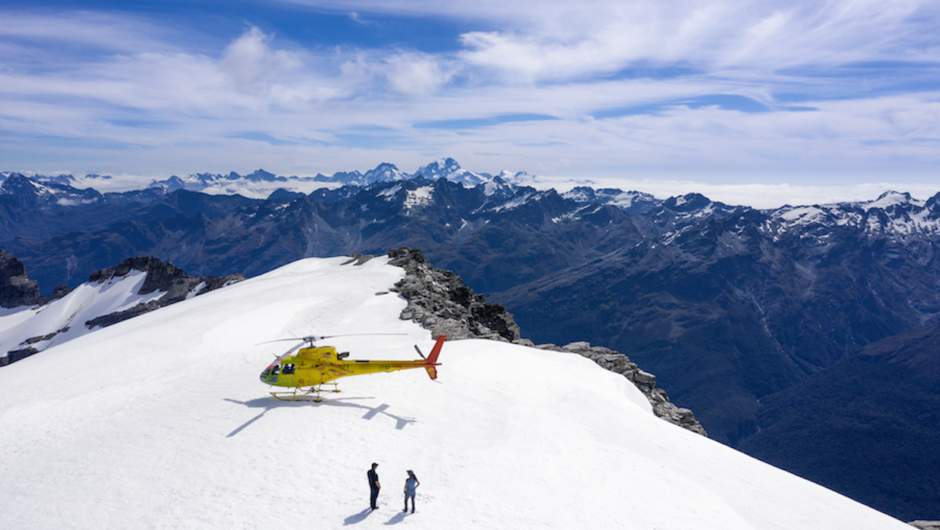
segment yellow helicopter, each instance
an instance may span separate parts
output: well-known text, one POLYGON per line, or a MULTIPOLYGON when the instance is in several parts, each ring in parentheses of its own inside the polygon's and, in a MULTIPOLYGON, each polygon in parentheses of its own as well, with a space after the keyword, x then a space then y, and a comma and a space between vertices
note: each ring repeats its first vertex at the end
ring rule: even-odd
POLYGON ((425 357, 416 345, 415 348, 422 359, 407 361, 377 360, 345 360, 349 352, 338 353, 334 346, 316 347, 317 340, 335 337, 339 335, 317 337, 310 336, 301 338, 308 346, 301 348, 294 354, 292 349, 278 358, 261 373, 260 378, 262 382, 272 386, 292 388, 292 391, 271 392, 272 396, 279 400, 299 401, 312 399, 317 402, 321 401, 320 395, 322 385, 332 383, 333 389, 328 392, 339 392, 335 379, 343 377, 394 371, 417 368, 425 368, 432 380, 437 379, 437 360, 447 336, 439 336, 429 356, 425 357))

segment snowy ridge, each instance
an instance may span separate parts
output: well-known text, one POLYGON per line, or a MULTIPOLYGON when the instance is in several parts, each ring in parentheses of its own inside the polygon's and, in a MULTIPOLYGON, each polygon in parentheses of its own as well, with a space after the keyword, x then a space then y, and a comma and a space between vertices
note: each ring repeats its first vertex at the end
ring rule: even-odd
MULTIPOLYGON (((6 308, 16 303, 23 305, 9 309, 0 309, 0 367, 6 365, 127 319, 236 283, 244 278, 240 275, 192 277, 170 263, 166 263, 149 256, 128 259, 118 265, 90 274, 89 281, 49 297, 14 296, 5 301, 6 308)), ((12 266, 17 271, 15 262, 12 266)))
POLYGON ((844 227, 863 231, 869 235, 886 234, 905 236, 917 234, 930 235, 940 234, 940 202, 913 199, 908 193, 886 192, 876 200, 862 202, 793 207, 785 207, 767 212, 770 218, 762 229, 775 234, 792 231, 805 231, 821 227, 844 227))
POLYGON ((411 209, 415 207, 425 206, 429 204, 433 201, 433 188, 430 186, 423 186, 413 190, 408 190, 408 193, 404 203, 405 209, 411 209))
POLYGON ((40 306, 27 306, 9 309, 0 308, 0 357, 6 357, 9 351, 30 347, 42 351, 54 346, 76 339, 94 330, 84 323, 100 316, 126 310, 139 304, 143 304, 160 299, 166 292, 155 292, 144 295, 138 294, 147 276, 145 272, 133 270, 126 275, 112 278, 102 283, 94 282, 84 283, 62 298, 40 306), (44 339, 27 343, 27 339, 44 339))
POLYGON ((602 204, 609 204, 624 209, 628 209, 638 204, 645 203, 652 205, 658 202, 653 196, 647 193, 635 191, 629 191, 625 192, 618 189, 607 188, 595 190, 589 187, 579 186, 561 194, 562 197, 579 202, 586 202, 602 204))
MULTIPOLYGON (((417 207, 425 206, 429 204, 433 201, 433 188, 430 186, 422 186, 413 190, 409 189, 405 190, 402 206, 407 210, 417 207)), ((391 202, 397 200, 399 194, 404 187, 400 184, 396 184, 377 193, 377 197, 383 197, 386 201, 391 202)))
POLYGON ((527 192, 519 195, 506 202, 485 209, 486 203, 480 208, 491 212, 496 213, 517 208, 533 200, 537 200, 541 196, 541 192, 527 192))
POLYGON ((412 359, 415 342, 427 352, 432 342, 429 333, 410 321, 398 320, 406 301, 387 292, 405 273, 381 257, 354 267, 344 258, 302 260, 272 272, 85 335, 0 370, 0 452, 11 457, 0 460, 0 498, 5 498, 3 526, 25 530, 51 528, 283 528, 303 520, 322 528, 380 528, 399 523, 415 528, 626 528, 672 530, 834 529, 887 530, 909 526, 832 492, 654 417, 645 398, 629 381, 576 354, 555 352, 484 340, 446 342, 437 384, 419 370, 342 379, 340 394, 330 394, 322 404, 274 401, 257 375, 284 346, 258 343, 305 333, 387 332, 406 335, 343 337, 332 343, 358 359, 412 359), (415 515, 400 512, 405 469, 413 469, 421 480, 415 515), (365 472, 375 460, 383 487, 377 512, 369 511, 365 472))

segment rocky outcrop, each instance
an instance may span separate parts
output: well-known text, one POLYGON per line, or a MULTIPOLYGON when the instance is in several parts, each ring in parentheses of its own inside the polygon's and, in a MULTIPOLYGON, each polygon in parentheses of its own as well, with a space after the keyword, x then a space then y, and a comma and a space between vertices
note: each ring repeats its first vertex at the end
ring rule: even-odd
POLYGON ((921 521, 920 520, 907 523, 910 525, 920 530, 940 530, 940 521, 921 521))
POLYGON ((389 250, 390 264, 404 268, 407 276, 395 285, 393 291, 401 294, 408 301, 408 305, 402 312, 399 318, 416 322, 432 331, 432 336, 446 335, 452 339, 483 338, 512 342, 520 339, 519 327, 502 305, 487 303, 484 295, 476 294, 454 272, 437 269, 428 264, 420 250, 403 247, 389 250))
MULTIPOLYGON (((550 344, 538 345, 520 337, 520 330, 512 315, 499 304, 486 303, 484 295, 475 294, 455 273, 438 269, 428 264, 420 250, 403 247, 389 250, 390 264, 404 268, 407 276, 392 288, 408 301, 408 306, 401 312, 400 319, 417 322, 431 331, 433 337, 445 335, 452 339, 483 338, 515 343, 540 349, 578 354, 591 359, 603 368, 622 375, 634 384, 649 400, 657 417, 706 437, 706 432, 690 410, 678 407, 671 403, 665 391, 655 387, 656 377, 640 369, 624 355, 604 347, 592 346, 586 342, 576 342, 560 347, 550 344)), ((372 256, 352 255, 352 261, 361 264, 372 256)))
POLYGON ((0 249, 0 307, 10 308, 36 304, 39 299, 39 288, 38 283, 27 276, 24 264, 4 251, 0 249))
POLYGON ((90 275, 89 282, 103 283, 114 277, 126 276, 132 269, 148 273, 146 279, 137 294, 144 295, 164 290, 165 295, 156 300, 137 305, 129 309, 101 316, 86 322, 87 327, 106 327, 165 306, 205 293, 245 279, 242 274, 234 274, 221 277, 216 276, 194 277, 169 262, 165 263, 151 256, 142 256, 128 259, 116 266, 101 270, 90 275))
POLYGON ((28 277, 26 273, 24 264, 14 257, 0 249, 0 307, 11 308, 25 306, 40 305, 65 296, 70 292, 69 288, 63 285, 57 285, 51 295, 40 295, 38 282, 28 277))

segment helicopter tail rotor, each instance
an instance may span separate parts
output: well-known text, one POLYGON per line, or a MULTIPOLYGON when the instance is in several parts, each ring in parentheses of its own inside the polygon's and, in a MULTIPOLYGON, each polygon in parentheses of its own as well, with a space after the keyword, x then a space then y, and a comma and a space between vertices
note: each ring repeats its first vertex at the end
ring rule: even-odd
MULTIPOLYGON (((434 381, 437 377, 437 371, 436 366, 438 365, 437 360, 443 345, 446 339, 446 335, 440 335, 438 338, 429 356, 426 360, 426 369, 430 378, 434 381)), ((418 349, 419 354, 422 353, 418 349)))

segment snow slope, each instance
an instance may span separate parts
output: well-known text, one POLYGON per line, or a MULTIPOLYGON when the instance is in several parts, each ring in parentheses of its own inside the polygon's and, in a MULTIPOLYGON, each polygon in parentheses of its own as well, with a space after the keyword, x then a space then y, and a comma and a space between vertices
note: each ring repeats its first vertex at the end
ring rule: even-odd
POLYGON ((354 358, 411 359, 415 342, 428 352, 433 342, 425 330, 397 318, 406 301, 387 291, 404 273, 380 257, 361 266, 343 265, 347 258, 302 260, 264 275, 102 329, 0 369, 0 528, 380 528, 395 524, 417 529, 464 528, 789 529, 904 529, 908 526, 841 496, 654 417, 644 397, 628 381, 579 356, 481 340, 446 342, 437 383, 421 369, 340 380, 341 394, 329 394, 323 403, 276 402, 257 377, 267 364, 294 343, 258 343, 300 334, 402 333, 406 335, 342 337, 331 342, 354 358), (400 513, 406 469, 413 469, 420 480, 415 515, 400 513), (383 487, 378 511, 368 511, 367 468, 375 460, 383 487))
POLYGON ((25 306, 9 309, 0 307, 0 357, 6 356, 8 351, 31 346, 41 351, 49 347, 69 341, 94 331, 84 324, 97 317, 124 310, 161 298, 166 292, 160 291, 144 295, 138 294, 146 279, 146 272, 131 270, 128 274, 99 282, 85 282, 64 297, 40 306, 25 306), (25 339, 55 335, 51 338, 27 345, 25 339))

